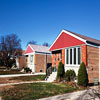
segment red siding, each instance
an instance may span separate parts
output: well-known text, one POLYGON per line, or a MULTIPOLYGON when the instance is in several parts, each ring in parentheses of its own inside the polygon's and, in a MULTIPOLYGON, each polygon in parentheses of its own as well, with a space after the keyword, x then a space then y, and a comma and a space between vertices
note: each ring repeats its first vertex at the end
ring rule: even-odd
POLYGON ((34 52, 33 51, 29 45, 27 49, 25 52, 25 54, 30 53, 34 52))
POLYGON ((50 49, 50 51, 62 48, 67 47, 74 46, 78 45, 85 44, 85 43, 78 39, 76 39, 76 38, 69 35, 63 32, 53 45, 50 49))

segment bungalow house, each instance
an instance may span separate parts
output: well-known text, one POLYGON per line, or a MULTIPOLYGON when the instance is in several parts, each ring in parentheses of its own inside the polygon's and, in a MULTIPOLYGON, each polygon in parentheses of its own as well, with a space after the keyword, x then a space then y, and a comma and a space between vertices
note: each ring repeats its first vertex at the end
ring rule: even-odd
POLYGON ((50 66, 52 62, 51 52, 50 52, 48 47, 44 46, 35 45, 31 44, 29 44, 25 52, 26 60, 26 66, 30 68, 31 69, 33 73, 38 73, 42 72, 45 73, 46 72, 46 68, 50 66))
POLYGON ((93 83, 95 77, 96 78, 97 78, 100 83, 100 40, 98 40, 88 37, 82 35, 66 30, 62 30, 58 37, 56 39, 51 46, 49 50, 52 52, 52 66, 57 68, 59 61, 61 60, 65 67, 65 70, 73 69, 76 73, 77 74, 78 74, 78 70, 81 63, 82 62, 84 62, 86 66, 88 74, 89 83, 93 83))

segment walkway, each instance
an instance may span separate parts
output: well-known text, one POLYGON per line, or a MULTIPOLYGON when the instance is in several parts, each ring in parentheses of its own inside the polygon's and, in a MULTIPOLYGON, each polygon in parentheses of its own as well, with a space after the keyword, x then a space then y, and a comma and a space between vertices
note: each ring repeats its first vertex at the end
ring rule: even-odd
POLYGON ((3 86, 15 85, 20 84, 33 83, 37 83, 44 82, 48 82, 46 81, 24 81, 20 82, 12 83, 0 84, 0 87, 3 86))
POLYGON ((60 95, 49 97, 41 99, 38 100, 77 100, 79 97, 80 96, 86 92, 88 90, 82 90, 84 91, 79 91, 71 93, 68 93, 60 95))
POLYGON ((16 74, 4 75, 0 75, 0 78, 11 77, 17 77, 22 76, 26 76, 39 75, 45 75, 45 73, 37 73, 33 74, 16 74))

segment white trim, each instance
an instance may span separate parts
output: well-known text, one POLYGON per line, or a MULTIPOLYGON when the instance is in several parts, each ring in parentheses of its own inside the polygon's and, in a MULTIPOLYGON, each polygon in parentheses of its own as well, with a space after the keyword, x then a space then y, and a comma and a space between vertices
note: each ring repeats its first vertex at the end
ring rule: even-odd
POLYGON ((72 48, 72 64, 74 64, 74 48, 72 48))
POLYGON ((76 65, 78 65, 78 47, 76 47, 76 65))
POLYGON ((60 50, 68 48, 79 47, 83 46, 83 45, 87 45, 86 44, 82 44, 82 45, 78 45, 66 47, 53 50, 50 52, 60 50))
POLYGON ((23 55, 28 55, 35 54, 35 52, 30 53, 25 54, 23 55))
MULTIPOLYGON (((33 49, 30 44, 29 43, 26 49, 27 50, 29 46, 33 51, 33 52, 30 53, 32 53, 35 51, 33 49)), ((25 53, 27 54, 23 54, 26 55, 31 54, 29 53, 25 53)), ((26 51, 25 50, 25 52, 26 52, 26 51)))
POLYGON ((80 37, 75 35, 70 32, 69 32, 66 30, 62 30, 56 39, 52 44, 49 49, 50 51, 51 48, 60 36, 63 32, 64 32, 69 35, 71 35, 71 36, 76 38, 86 43, 86 40, 82 38, 80 38, 80 37))
POLYGON ((69 59, 68 62, 70 65, 70 47, 68 50, 68 56, 69 54, 68 59, 69 59))
POLYGON ((75 47, 71 48, 73 47, 70 48, 65 48, 65 66, 79 66, 81 64, 78 64, 78 48, 82 48, 77 46, 75 47), (74 64, 74 48, 76 48, 76 64, 74 64), (72 64, 70 64, 70 49, 72 49, 72 64), (67 51, 66 53, 67 50, 68 49, 68 64, 66 64, 66 57, 67 51))
POLYGON ((70 32, 66 30, 62 30, 62 32, 64 32, 72 36, 73 37, 74 37, 86 43, 86 40, 78 36, 77 36, 70 32))
POLYGON ((29 43, 30 48, 33 50, 34 53, 35 51, 31 46, 29 43))
POLYGON ((100 45, 99 47, 99 83, 100 81, 100 45))
POLYGON ((39 53, 35 52, 35 54, 46 55, 51 55, 51 52, 50 54, 46 53, 39 53))

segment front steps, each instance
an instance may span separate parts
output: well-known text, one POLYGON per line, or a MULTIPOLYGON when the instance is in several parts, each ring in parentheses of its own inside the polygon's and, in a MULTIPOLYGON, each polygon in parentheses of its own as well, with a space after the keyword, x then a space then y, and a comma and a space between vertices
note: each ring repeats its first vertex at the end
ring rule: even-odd
POLYGON ((56 80, 57 72, 52 72, 52 74, 50 74, 50 77, 49 75, 46 81, 49 82, 54 82, 56 80))

